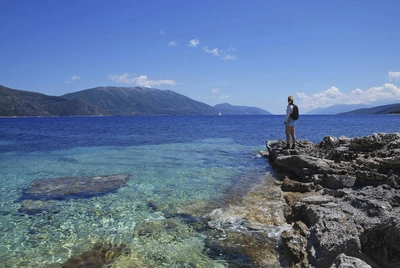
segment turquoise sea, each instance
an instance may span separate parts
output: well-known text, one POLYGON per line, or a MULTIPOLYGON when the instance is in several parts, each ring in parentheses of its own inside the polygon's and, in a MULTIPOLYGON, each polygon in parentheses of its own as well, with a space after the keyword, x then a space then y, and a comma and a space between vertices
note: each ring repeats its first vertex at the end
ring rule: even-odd
MULTIPOLYGON (((283 203, 276 180, 280 178, 265 158, 259 155, 259 150, 265 150, 265 140, 284 139, 284 116, 209 116, 205 117, 76 117, 54 118, 0 118, 0 267, 61 267, 69 261, 83 261, 102 256, 105 267, 283 267, 285 262, 279 258, 279 237, 281 232, 290 227, 283 219, 283 203), (36 181, 69 178, 86 178, 107 176, 123 173, 130 176, 126 184, 110 192, 66 198, 26 197, 26 193, 36 181)), ((347 115, 343 116, 301 116, 296 125, 297 138, 320 142, 325 135, 354 137, 381 132, 400 132, 400 115, 347 115)))

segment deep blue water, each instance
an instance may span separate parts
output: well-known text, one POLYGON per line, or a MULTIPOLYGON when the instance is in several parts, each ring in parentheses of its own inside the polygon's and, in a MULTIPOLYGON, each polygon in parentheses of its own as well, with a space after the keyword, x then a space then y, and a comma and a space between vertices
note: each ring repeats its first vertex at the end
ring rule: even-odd
MULTIPOLYGON (((205 117, 71 117, 61 118, 57 117, 45 118, 0 118, 1 125, 0 140, 0 152, 18 151, 23 152, 55 150, 66 149, 75 147, 100 146, 120 146, 153 145, 171 143, 191 142, 202 139, 223 138, 229 138, 240 144, 254 146, 263 145, 265 140, 284 139, 284 133, 283 116, 209 116, 205 117)), ((344 135, 350 137, 362 136, 382 132, 393 132, 400 131, 400 115, 363 115, 307 116, 303 115, 296 125, 297 139, 307 139, 313 142, 320 142, 325 135, 339 136, 344 135)))
MULTIPOLYGON (((89 250, 94 243, 126 244, 132 252, 120 257, 114 263, 115 267, 233 267, 266 265, 270 267, 281 267, 275 249, 281 231, 286 228, 282 214, 283 205, 277 187, 274 183, 274 174, 267 160, 259 156, 258 151, 265 149, 265 140, 285 139, 283 116, 210 116, 206 117, 86 117, 46 118, 0 118, 0 234, 0 262, 6 267, 45 267, 49 265, 60 265, 73 256, 89 250), (22 200, 23 191, 27 189, 38 179, 49 179, 71 177, 106 176, 113 174, 130 174, 131 178, 126 185, 109 194, 83 199, 55 200, 22 200), (194 228, 202 223, 208 227, 194 228)), ((321 141, 325 135, 357 137, 383 132, 400 132, 400 115, 346 115, 342 116, 301 116, 296 125, 297 139, 307 139, 315 143, 321 141)))

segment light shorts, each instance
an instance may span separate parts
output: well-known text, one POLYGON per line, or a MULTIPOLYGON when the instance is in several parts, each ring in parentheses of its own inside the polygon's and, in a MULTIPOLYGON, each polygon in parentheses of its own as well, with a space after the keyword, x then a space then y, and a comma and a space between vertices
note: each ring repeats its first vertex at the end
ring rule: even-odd
POLYGON ((291 118, 289 118, 289 120, 286 124, 286 126, 293 127, 295 127, 295 120, 294 120, 291 118))

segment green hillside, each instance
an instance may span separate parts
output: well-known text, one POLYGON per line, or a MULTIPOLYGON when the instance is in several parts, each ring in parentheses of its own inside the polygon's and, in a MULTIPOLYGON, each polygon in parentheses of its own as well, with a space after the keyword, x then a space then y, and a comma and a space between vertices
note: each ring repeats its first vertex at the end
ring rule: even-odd
POLYGON ((11 89, 0 85, 0 116, 67 116, 90 115, 101 115, 103 114, 100 109, 79 99, 69 100, 61 97, 49 96, 43 94, 27 91, 11 89))
POLYGON ((0 86, 0 116, 94 116, 109 115, 132 116, 138 115, 143 116, 149 116, 153 115, 162 116, 182 116, 205 115, 217 115, 220 113, 223 115, 267 115, 271 113, 256 107, 238 106, 234 106, 227 103, 218 105, 213 107, 201 102, 196 101, 170 90, 161 90, 152 88, 134 87, 98 87, 67 94, 60 97, 52 96, 28 91, 18 90, 0 86))
POLYGON ((214 108, 205 104, 194 100, 170 90, 162 90, 150 88, 134 87, 99 87, 88 89, 81 91, 67 94, 61 97, 72 100, 77 98, 81 99, 106 111, 112 115, 213 115, 217 114, 214 108))
POLYGON ((375 106, 377 107, 359 109, 344 113, 341 114, 396 114, 400 113, 400 103, 396 103, 398 104, 394 104, 379 106, 375 106))

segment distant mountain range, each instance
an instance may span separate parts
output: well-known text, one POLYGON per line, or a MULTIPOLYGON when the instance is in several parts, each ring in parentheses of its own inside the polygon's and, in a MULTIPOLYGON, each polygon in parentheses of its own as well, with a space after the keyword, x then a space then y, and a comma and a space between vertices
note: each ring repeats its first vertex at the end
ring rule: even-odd
POLYGON ((271 113, 265 110, 256 107, 240 106, 234 106, 228 103, 224 103, 222 104, 218 104, 213 107, 222 115, 272 115, 271 113))
POLYGON ((11 89, 0 85, 0 116, 99 116, 120 115, 124 116, 141 115, 157 115, 161 116, 176 115, 236 115, 270 114, 270 113, 257 107, 236 106, 225 104, 217 105, 213 107, 198 101, 193 100, 185 96, 170 90, 162 90, 150 88, 136 87, 98 87, 67 94, 59 97, 21 90, 11 89))
POLYGON ((347 104, 336 104, 338 105, 334 105, 324 108, 318 108, 310 111, 305 114, 314 115, 332 115, 347 112, 352 111, 358 109, 365 108, 369 108, 370 106, 363 104, 353 104, 355 105, 347 104))
POLYGON ((367 105, 361 104, 350 105, 344 104, 335 105, 325 108, 321 108, 315 109, 306 113, 310 115, 327 115, 332 114, 330 115, 341 114, 395 114, 400 113, 400 103, 396 104, 392 104, 372 107, 367 105))
POLYGON ((343 113, 341 114, 400 114, 400 103, 396 103, 398 104, 393 104, 378 106, 370 108, 359 109, 343 113))
MULTIPOLYGON (((127 116, 140 115, 144 116, 151 115, 165 116, 174 115, 184 115, 188 116, 199 115, 272 115, 267 111, 256 107, 240 106, 236 106, 226 103, 214 105, 214 107, 198 101, 193 100, 183 95, 177 93, 171 90, 161 90, 152 88, 134 87, 98 87, 67 94, 59 97, 33 92, 8 88, 0 85, 0 116, 105 116, 116 115, 127 116)), ((369 108, 365 105, 334 105, 326 108, 316 109, 309 112, 306 114, 381 114, 400 113, 400 103, 396 104, 386 105, 369 108)))

